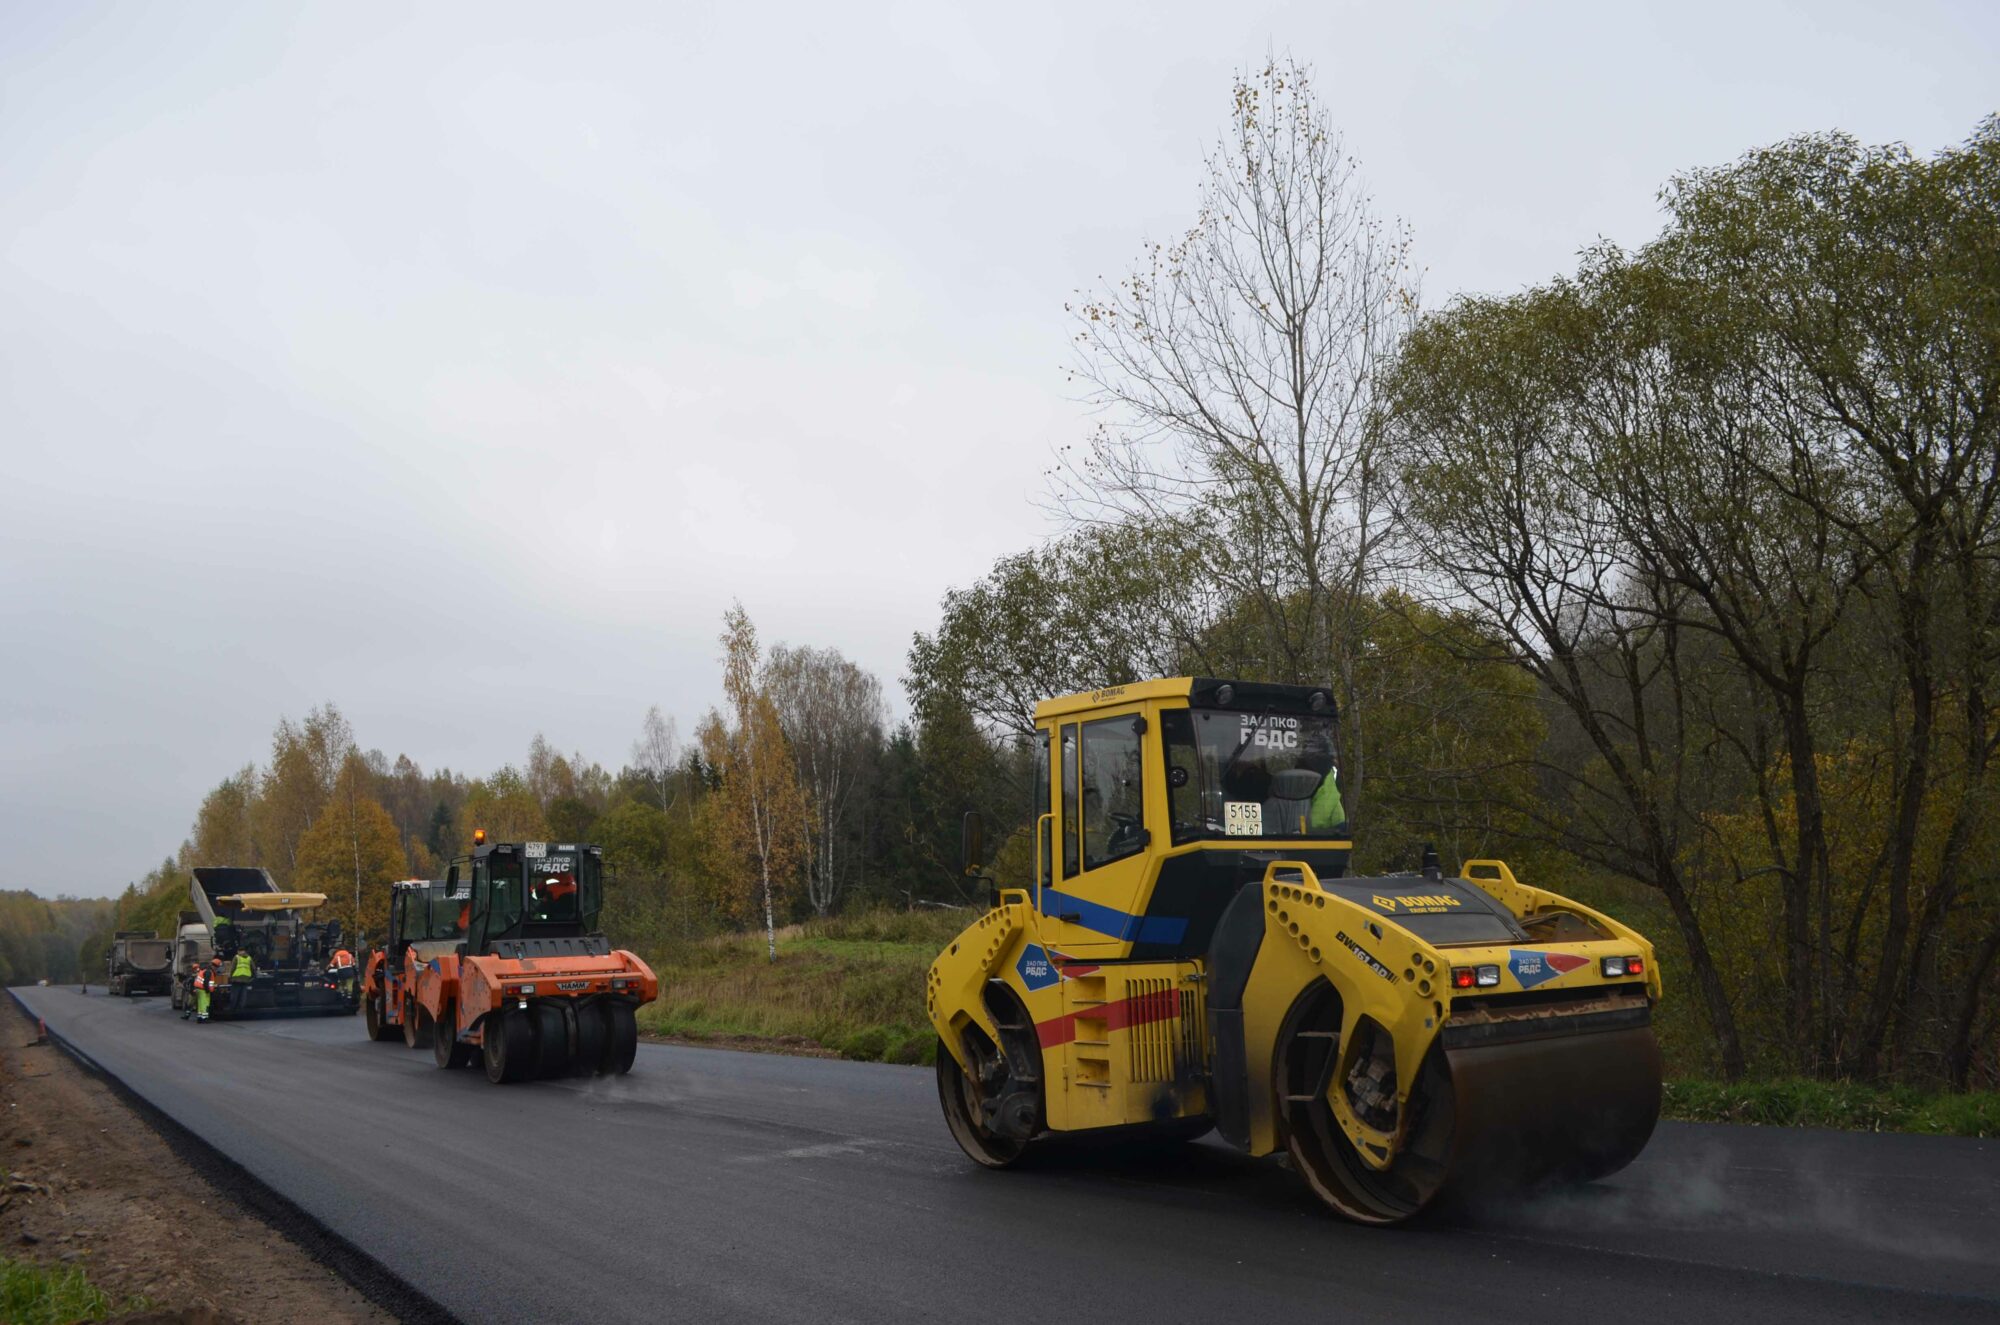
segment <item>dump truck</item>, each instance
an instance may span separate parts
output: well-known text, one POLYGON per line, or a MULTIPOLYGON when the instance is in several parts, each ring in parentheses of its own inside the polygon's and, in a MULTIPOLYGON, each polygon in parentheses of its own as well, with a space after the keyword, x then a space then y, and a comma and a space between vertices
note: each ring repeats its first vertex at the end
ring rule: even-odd
POLYGON ((466 935, 461 915, 466 903, 448 898, 444 883, 413 878, 393 884, 386 942, 370 954, 363 976, 361 994, 368 1037, 377 1042, 401 1038, 409 1048, 422 1047, 428 1040, 420 1039, 415 997, 417 970, 436 958, 453 954, 466 935))
MULTIPOLYGON (((991 890, 992 906, 946 948, 927 974, 927 1008, 940 1038, 936 1080, 947 1127, 971 1160, 1005 1169, 1047 1136, 1191 1138, 1212 1129, 1251 1156, 1282 1153, 1326 1207, 1361 1223, 1394 1224, 1452 1197, 1604 1176, 1628 1164, 1646 1144, 1659 1113, 1662 1068, 1651 1020, 1663 988, 1650 943, 1612 917, 1520 880, 1499 860, 1469 860, 1450 878, 1426 848, 1418 871, 1360 878, 1347 873, 1353 843, 1339 791, 1337 717, 1331 689, 1181 677, 1106 688, 1038 704, 1032 886, 991 890)), ((975 813, 963 824, 963 865, 980 878, 984 826, 975 813)))
POLYGON ((637 1043, 636 1010, 659 994, 656 975, 639 957, 612 946, 597 929, 602 906, 601 848, 592 845, 537 842, 490 844, 477 832, 473 852, 451 862, 441 886, 443 903, 464 927, 464 937, 415 969, 415 1036, 429 1038, 439 1068, 467 1067, 478 1059, 493 1084, 543 1077, 626 1073, 634 1062, 637 1043))
POLYGON ((327 901, 323 893, 281 892, 262 868, 203 866, 193 868, 189 894, 214 956, 221 958, 222 979, 212 994, 211 1015, 222 1019, 262 1015, 351 1014, 359 1010, 358 991, 350 979, 344 988, 329 968, 328 961, 343 941, 339 921, 317 922, 311 917, 327 901), (249 953, 254 974, 246 980, 231 975, 238 951, 249 953))
POLYGON ((172 986, 172 943, 160 939, 156 931, 116 931, 105 960, 109 993, 122 996, 169 993, 172 986))
POLYGON ((213 954, 207 925, 201 921, 198 911, 181 911, 174 944, 172 979, 172 1007, 179 1012, 194 1005, 193 975, 196 967, 208 963, 213 954))

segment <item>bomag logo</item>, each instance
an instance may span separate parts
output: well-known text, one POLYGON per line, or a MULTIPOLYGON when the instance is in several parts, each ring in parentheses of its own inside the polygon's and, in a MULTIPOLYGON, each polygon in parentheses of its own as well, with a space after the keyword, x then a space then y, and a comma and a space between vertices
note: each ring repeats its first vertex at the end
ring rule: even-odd
POLYGON ((1461 899, 1448 894, 1431 895, 1398 895, 1393 897, 1374 895, 1370 899, 1377 908, 1387 913, 1396 913, 1400 907, 1402 911, 1414 913, 1434 913, 1462 906, 1461 899))

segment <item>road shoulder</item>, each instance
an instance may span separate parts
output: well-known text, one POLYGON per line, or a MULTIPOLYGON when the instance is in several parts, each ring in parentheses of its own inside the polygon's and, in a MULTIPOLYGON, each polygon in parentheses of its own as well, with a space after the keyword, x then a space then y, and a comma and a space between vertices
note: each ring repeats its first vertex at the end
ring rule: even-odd
POLYGON ((394 1320, 301 1247, 195 1169, 111 1088, 52 1043, 37 1044, 37 1026, 12 998, 0 997, 0 1170, 0 1255, 53 1268, 80 1268, 115 1301, 146 1298, 164 1320, 305 1320, 375 1324, 394 1320))

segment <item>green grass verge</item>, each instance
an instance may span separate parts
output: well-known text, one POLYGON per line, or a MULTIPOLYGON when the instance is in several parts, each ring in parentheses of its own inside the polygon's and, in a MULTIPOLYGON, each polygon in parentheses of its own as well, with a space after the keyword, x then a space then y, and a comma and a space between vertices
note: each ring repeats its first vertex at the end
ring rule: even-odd
POLYGON ((661 998, 640 1013, 642 1031, 689 1038, 744 1037, 783 1044, 805 1042, 856 1060, 930 1064, 935 1059, 935 1035, 923 1006, 924 974, 941 949, 974 918, 970 913, 931 910, 911 913, 877 912, 815 921, 788 930, 779 938, 777 962, 770 962, 762 934, 727 935, 679 947, 663 955, 656 968, 662 984, 661 998))
POLYGON ((2000 1137, 2000 1092, 1948 1094, 1907 1087, 1874 1087, 1857 1083, 1794 1079, 1731 1083, 1706 1080, 1669 1080, 1664 1087, 1663 1116, 1686 1121, 1742 1123, 1977 1137, 2000 1137))
POLYGON ((26 1261, 0 1258, 0 1320, 15 1325, 67 1325, 71 1322, 107 1320, 110 1316, 142 1310, 148 1305, 142 1298, 118 1302, 90 1282, 84 1272, 76 1267, 45 1268, 26 1261))

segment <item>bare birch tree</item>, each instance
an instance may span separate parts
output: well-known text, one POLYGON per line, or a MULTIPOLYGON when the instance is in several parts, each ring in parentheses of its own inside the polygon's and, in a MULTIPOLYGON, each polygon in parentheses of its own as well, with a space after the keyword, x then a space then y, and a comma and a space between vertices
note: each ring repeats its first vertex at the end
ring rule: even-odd
POLYGON ((663 715, 657 704, 648 708, 639 736, 632 746, 631 756, 633 767, 645 777, 648 786, 659 798, 661 809, 666 810, 673 808, 669 802, 672 779, 680 760, 680 747, 676 723, 673 718, 663 715))
POLYGON ((1264 637, 1266 672, 1275 679, 1336 683, 1346 708, 1341 778, 1350 808, 1362 800, 1361 722, 1355 675, 1360 625, 1388 532, 1374 417, 1378 378, 1416 312, 1416 283, 1406 228, 1378 217, 1351 155, 1311 93, 1307 69, 1289 60, 1236 79, 1229 132, 1207 158, 1196 223, 1177 243, 1149 245, 1129 276, 1068 308, 1077 321, 1075 375, 1105 417, 1080 454, 1063 453, 1052 480, 1057 507, 1077 523, 1198 521, 1210 532, 1202 571, 1248 608, 1264 637))
POLYGON ((795 757, 805 793, 803 806, 808 843, 807 896, 816 914, 826 915, 834 908, 845 885, 849 864, 843 842, 855 794, 869 759, 881 743, 886 714, 879 680, 831 648, 780 646, 773 649, 763 671, 764 687, 775 705, 795 757))

